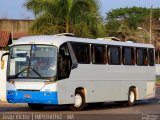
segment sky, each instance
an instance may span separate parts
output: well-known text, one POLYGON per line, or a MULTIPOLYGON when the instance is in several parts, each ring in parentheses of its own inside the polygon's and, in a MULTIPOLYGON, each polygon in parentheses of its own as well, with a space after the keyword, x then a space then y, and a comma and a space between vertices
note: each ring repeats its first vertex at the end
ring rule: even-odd
MULTIPOLYGON (((26 0, 0 0, 0 18, 18 19, 34 19, 34 16, 32 12, 27 10, 26 9, 23 5, 24 4, 26 0)), ((159 7, 160 9, 160 0, 99 0, 100 4, 100 11, 102 16, 104 17, 106 16, 105 13, 112 10, 112 9, 128 7, 136 6, 141 7, 145 7, 150 8, 152 4, 153 6, 153 8, 159 7)))

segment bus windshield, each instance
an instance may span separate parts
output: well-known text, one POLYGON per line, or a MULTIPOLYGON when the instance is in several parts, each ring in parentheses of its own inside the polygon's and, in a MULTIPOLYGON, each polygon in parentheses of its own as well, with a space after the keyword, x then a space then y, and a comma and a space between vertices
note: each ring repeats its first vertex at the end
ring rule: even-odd
POLYGON ((10 52, 9 67, 8 77, 13 78, 39 78, 39 79, 55 77, 56 73, 56 69, 57 65, 56 66, 57 60, 57 48, 53 46, 41 45, 22 45, 18 46, 14 46, 12 47, 10 52))

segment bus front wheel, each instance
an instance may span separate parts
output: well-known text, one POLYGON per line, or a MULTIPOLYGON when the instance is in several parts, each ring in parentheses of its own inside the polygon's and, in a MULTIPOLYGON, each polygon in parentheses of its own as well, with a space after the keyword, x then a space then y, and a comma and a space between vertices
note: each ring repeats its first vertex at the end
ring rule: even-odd
POLYGON ((29 108, 33 110, 41 110, 45 107, 44 106, 43 104, 38 104, 28 103, 29 108))
POLYGON ((75 94, 75 98, 73 106, 72 104, 69 109, 73 111, 79 111, 83 110, 83 109, 85 105, 85 96, 83 91, 81 90, 77 90, 75 94))
POLYGON ((130 88, 129 90, 128 97, 127 105, 130 106, 134 105, 136 100, 136 93, 134 88, 130 88))

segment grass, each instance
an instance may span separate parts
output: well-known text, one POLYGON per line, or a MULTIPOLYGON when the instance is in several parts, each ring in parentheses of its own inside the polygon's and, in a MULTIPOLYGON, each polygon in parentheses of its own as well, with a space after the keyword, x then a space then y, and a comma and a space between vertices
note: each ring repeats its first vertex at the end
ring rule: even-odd
POLYGON ((160 77, 159 75, 156 79, 156 85, 160 86, 160 77))

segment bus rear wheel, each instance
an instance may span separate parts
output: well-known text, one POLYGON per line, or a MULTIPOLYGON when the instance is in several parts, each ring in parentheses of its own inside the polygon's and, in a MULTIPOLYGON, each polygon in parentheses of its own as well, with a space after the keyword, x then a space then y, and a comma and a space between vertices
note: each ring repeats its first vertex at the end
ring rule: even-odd
POLYGON ((74 102, 75 100, 74 104, 69 107, 70 110, 75 111, 80 111, 84 109, 85 105, 85 96, 82 90, 77 90, 75 94, 75 98, 74 102))
POLYGON ((135 104, 136 98, 136 93, 134 88, 130 88, 129 90, 128 97, 127 105, 129 106, 133 106, 135 104))
POLYGON ((43 104, 38 104, 28 103, 29 108, 33 110, 41 110, 45 107, 44 106, 43 104))

